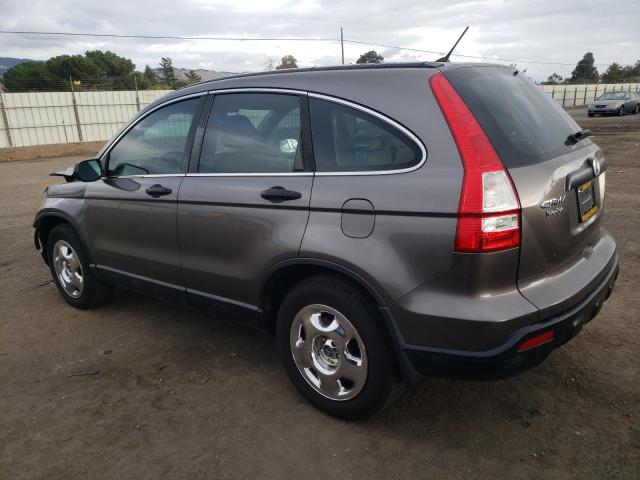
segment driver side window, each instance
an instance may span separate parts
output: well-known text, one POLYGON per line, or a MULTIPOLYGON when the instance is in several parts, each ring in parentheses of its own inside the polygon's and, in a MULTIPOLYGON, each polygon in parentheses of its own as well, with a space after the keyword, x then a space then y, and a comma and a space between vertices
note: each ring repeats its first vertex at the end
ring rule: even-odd
POLYGON ((187 146, 187 142, 198 108, 200 98, 194 98, 169 105, 153 112, 139 122, 121 138, 117 144, 110 150, 107 168, 108 175, 115 176, 156 174, 169 174, 184 173, 186 169, 186 159, 185 150, 187 146))

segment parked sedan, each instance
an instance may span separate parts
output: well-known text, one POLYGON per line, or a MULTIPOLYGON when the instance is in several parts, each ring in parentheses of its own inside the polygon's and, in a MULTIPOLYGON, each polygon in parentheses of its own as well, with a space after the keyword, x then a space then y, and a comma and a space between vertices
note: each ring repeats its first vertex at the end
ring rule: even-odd
POLYGON ((592 117, 596 114, 615 114, 621 116, 627 113, 637 114, 640 110, 640 100, 636 94, 629 92, 621 92, 607 92, 600 96, 599 98, 588 104, 588 116, 592 117))

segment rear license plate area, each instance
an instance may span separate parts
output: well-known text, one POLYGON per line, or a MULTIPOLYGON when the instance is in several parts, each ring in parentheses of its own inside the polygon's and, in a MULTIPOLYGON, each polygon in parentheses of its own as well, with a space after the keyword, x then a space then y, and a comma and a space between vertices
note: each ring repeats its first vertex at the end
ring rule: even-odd
POLYGON ((597 204, 593 180, 585 183, 577 188, 577 194, 579 214, 579 218, 581 222, 587 222, 598 210, 598 204, 597 204))

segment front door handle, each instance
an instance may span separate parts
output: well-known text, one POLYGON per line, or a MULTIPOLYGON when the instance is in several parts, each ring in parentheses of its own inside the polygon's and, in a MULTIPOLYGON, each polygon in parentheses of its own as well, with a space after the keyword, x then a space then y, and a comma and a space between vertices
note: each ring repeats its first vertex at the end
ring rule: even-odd
POLYGON ((294 200, 301 198, 302 194, 296 191, 288 190, 281 186, 274 186, 267 190, 261 192, 261 197, 274 203, 280 203, 284 201, 294 200))
POLYGON ((172 193, 172 189, 167 187, 165 187, 159 184, 155 184, 146 189, 146 193, 152 197, 157 198, 161 196, 168 195, 172 193))

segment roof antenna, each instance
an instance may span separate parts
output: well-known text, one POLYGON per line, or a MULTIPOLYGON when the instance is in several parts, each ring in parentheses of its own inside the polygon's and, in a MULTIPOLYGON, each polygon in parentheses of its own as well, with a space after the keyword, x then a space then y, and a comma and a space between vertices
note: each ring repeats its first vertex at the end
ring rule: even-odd
POLYGON ((468 25, 464 30, 451 49, 444 57, 439 58, 436 62, 449 62, 449 58, 456 47, 469 28, 468 25))

